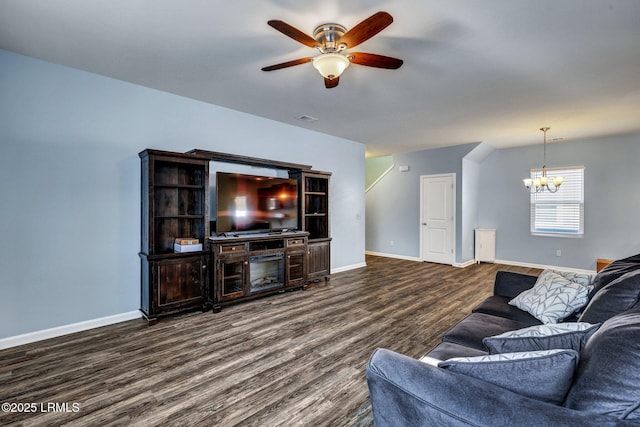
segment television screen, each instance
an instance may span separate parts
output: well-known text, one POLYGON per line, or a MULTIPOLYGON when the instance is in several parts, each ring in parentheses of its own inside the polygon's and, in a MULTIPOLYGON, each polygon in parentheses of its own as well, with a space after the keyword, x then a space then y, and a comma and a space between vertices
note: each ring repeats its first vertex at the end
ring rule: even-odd
POLYGON ((216 190, 217 214, 216 233, 232 232, 298 229, 298 204, 297 181, 293 179, 274 177, 268 177, 222 172, 216 172, 216 190))

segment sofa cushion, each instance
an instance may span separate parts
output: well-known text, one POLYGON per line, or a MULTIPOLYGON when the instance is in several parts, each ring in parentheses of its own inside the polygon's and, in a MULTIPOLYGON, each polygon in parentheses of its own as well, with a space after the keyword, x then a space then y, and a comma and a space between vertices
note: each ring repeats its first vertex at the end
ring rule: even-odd
POLYGON ((455 358, 439 363, 439 367, 473 377, 505 388, 522 395, 556 404, 562 403, 571 384, 578 361, 578 353, 573 350, 563 350, 558 349, 546 351, 507 353, 466 358, 455 358))
POLYGON ((468 357, 479 356, 488 354, 486 351, 473 348, 454 343, 446 342, 442 342, 425 355, 442 361, 445 360, 456 357, 468 357))
POLYGON ((614 261, 605 267, 598 273, 597 273, 592 282, 593 288, 590 295, 590 298, 607 285, 621 276, 632 271, 640 270, 640 254, 639 254, 623 259, 614 261))
POLYGON ((489 297, 475 307, 472 312, 484 313, 530 324, 536 324, 540 322, 529 313, 509 304, 509 301, 513 298, 502 296, 494 295, 489 297))
POLYGON ((554 323, 561 321, 586 304, 589 293, 589 288, 580 284, 567 279, 560 275, 550 270, 546 270, 539 277, 534 287, 529 290, 523 292, 508 303, 528 312, 545 324, 554 323))
POLYGON ((482 313, 472 313, 465 318, 449 330, 443 337, 442 341, 459 344, 479 350, 487 351, 482 342, 484 337, 496 335, 516 329, 520 329, 540 323, 536 318, 529 322, 523 322, 482 313))
POLYGON ((583 427, 588 426, 613 427, 632 426, 634 421, 622 422, 606 415, 589 414, 523 396, 490 383, 443 369, 430 366, 416 359, 383 349, 376 349, 366 366, 366 376, 369 389, 374 426, 504 426, 533 427, 548 426, 583 427))
POLYGON ((579 365, 571 388, 564 403, 566 407, 591 413, 608 414, 620 419, 640 420, 640 309, 636 308, 633 311, 616 316, 606 321, 588 340, 581 354, 579 365))
POLYGON ((482 342, 491 354, 528 351, 559 349, 573 349, 579 353, 590 336, 597 330, 600 325, 595 325, 583 322, 569 322, 560 324, 544 325, 539 325, 513 331, 506 332, 497 336, 487 337, 482 342))
POLYGON ((603 322, 614 316, 630 309, 636 305, 640 299, 640 269, 623 274, 599 290, 592 298, 580 317, 580 321, 595 323, 598 322, 603 322))
POLYGON ((493 294, 505 297, 512 299, 522 292, 533 287, 537 280, 537 276, 518 273, 510 271, 501 270, 496 273, 496 275, 494 283, 493 294))

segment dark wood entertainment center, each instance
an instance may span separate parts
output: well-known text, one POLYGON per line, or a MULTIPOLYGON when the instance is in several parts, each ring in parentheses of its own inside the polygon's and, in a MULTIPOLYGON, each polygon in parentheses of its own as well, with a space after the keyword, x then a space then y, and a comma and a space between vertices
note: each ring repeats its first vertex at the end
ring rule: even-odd
POLYGON ((235 237, 209 237, 210 249, 215 270, 213 288, 215 292, 213 311, 218 311, 225 303, 234 302, 241 298, 248 299, 270 293, 302 288, 307 283, 307 232, 285 232, 283 233, 268 233, 252 234, 235 237))
POLYGON ((151 324, 160 317, 195 309, 219 311, 223 306, 279 292, 304 288, 309 282, 329 279, 330 268, 329 195, 330 173, 311 170, 310 166, 194 149, 184 153, 148 149, 139 153, 141 160, 141 275, 141 311, 151 324), (297 181, 298 195, 298 230, 266 231, 251 233, 228 233, 218 236, 210 228, 213 212, 209 212, 209 175, 211 161, 271 168, 287 171, 289 177, 297 181), (188 252, 178 252, 174 247, 176 239, 188 238, 199 244, 188 252))

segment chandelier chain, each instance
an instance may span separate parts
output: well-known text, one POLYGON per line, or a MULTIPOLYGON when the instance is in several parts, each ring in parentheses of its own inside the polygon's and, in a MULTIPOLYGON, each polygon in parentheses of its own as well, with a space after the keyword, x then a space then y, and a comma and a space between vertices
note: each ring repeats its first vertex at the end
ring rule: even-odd
POLYGON ((564 182, 564 178, 562 176, 547 178, 546 155, 546 149, 547 141, 546 134, 550 127, 543 127, 539 129, 543 132, 544 136, 543 143, 543 164, 541 177, 533 179, 529 178, 525 178, 523 181, 526 188, 536 192, 541 192, 546 189, 548 192, 553 193, 557 192, 560 186, 564 182))

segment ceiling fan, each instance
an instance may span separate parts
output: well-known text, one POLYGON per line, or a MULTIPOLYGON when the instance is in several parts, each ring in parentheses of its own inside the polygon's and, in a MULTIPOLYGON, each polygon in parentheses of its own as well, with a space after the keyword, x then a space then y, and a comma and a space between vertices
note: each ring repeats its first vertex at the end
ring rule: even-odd
POLYGON ((311 62, 324 78, 325 86, 329 89, 338 86, 340 75, 351 63, 355 64, 387 69, 397 69, 404 63, 401 59, 380 55, 361 52, 347 52, 347 49, 353 48, 374 36, 393 22, 392 16, 386 12, 380 11, 361 22, 350 30, 338 24, 332 23, 319 25, 314 31, 312 37, 284 22, 279 20, 270 20, 267 24, 285 35, 309 47, 317 49, 320 53, 316 56, 302 58, 261 68, 265 71, 271 71, 311 62))

